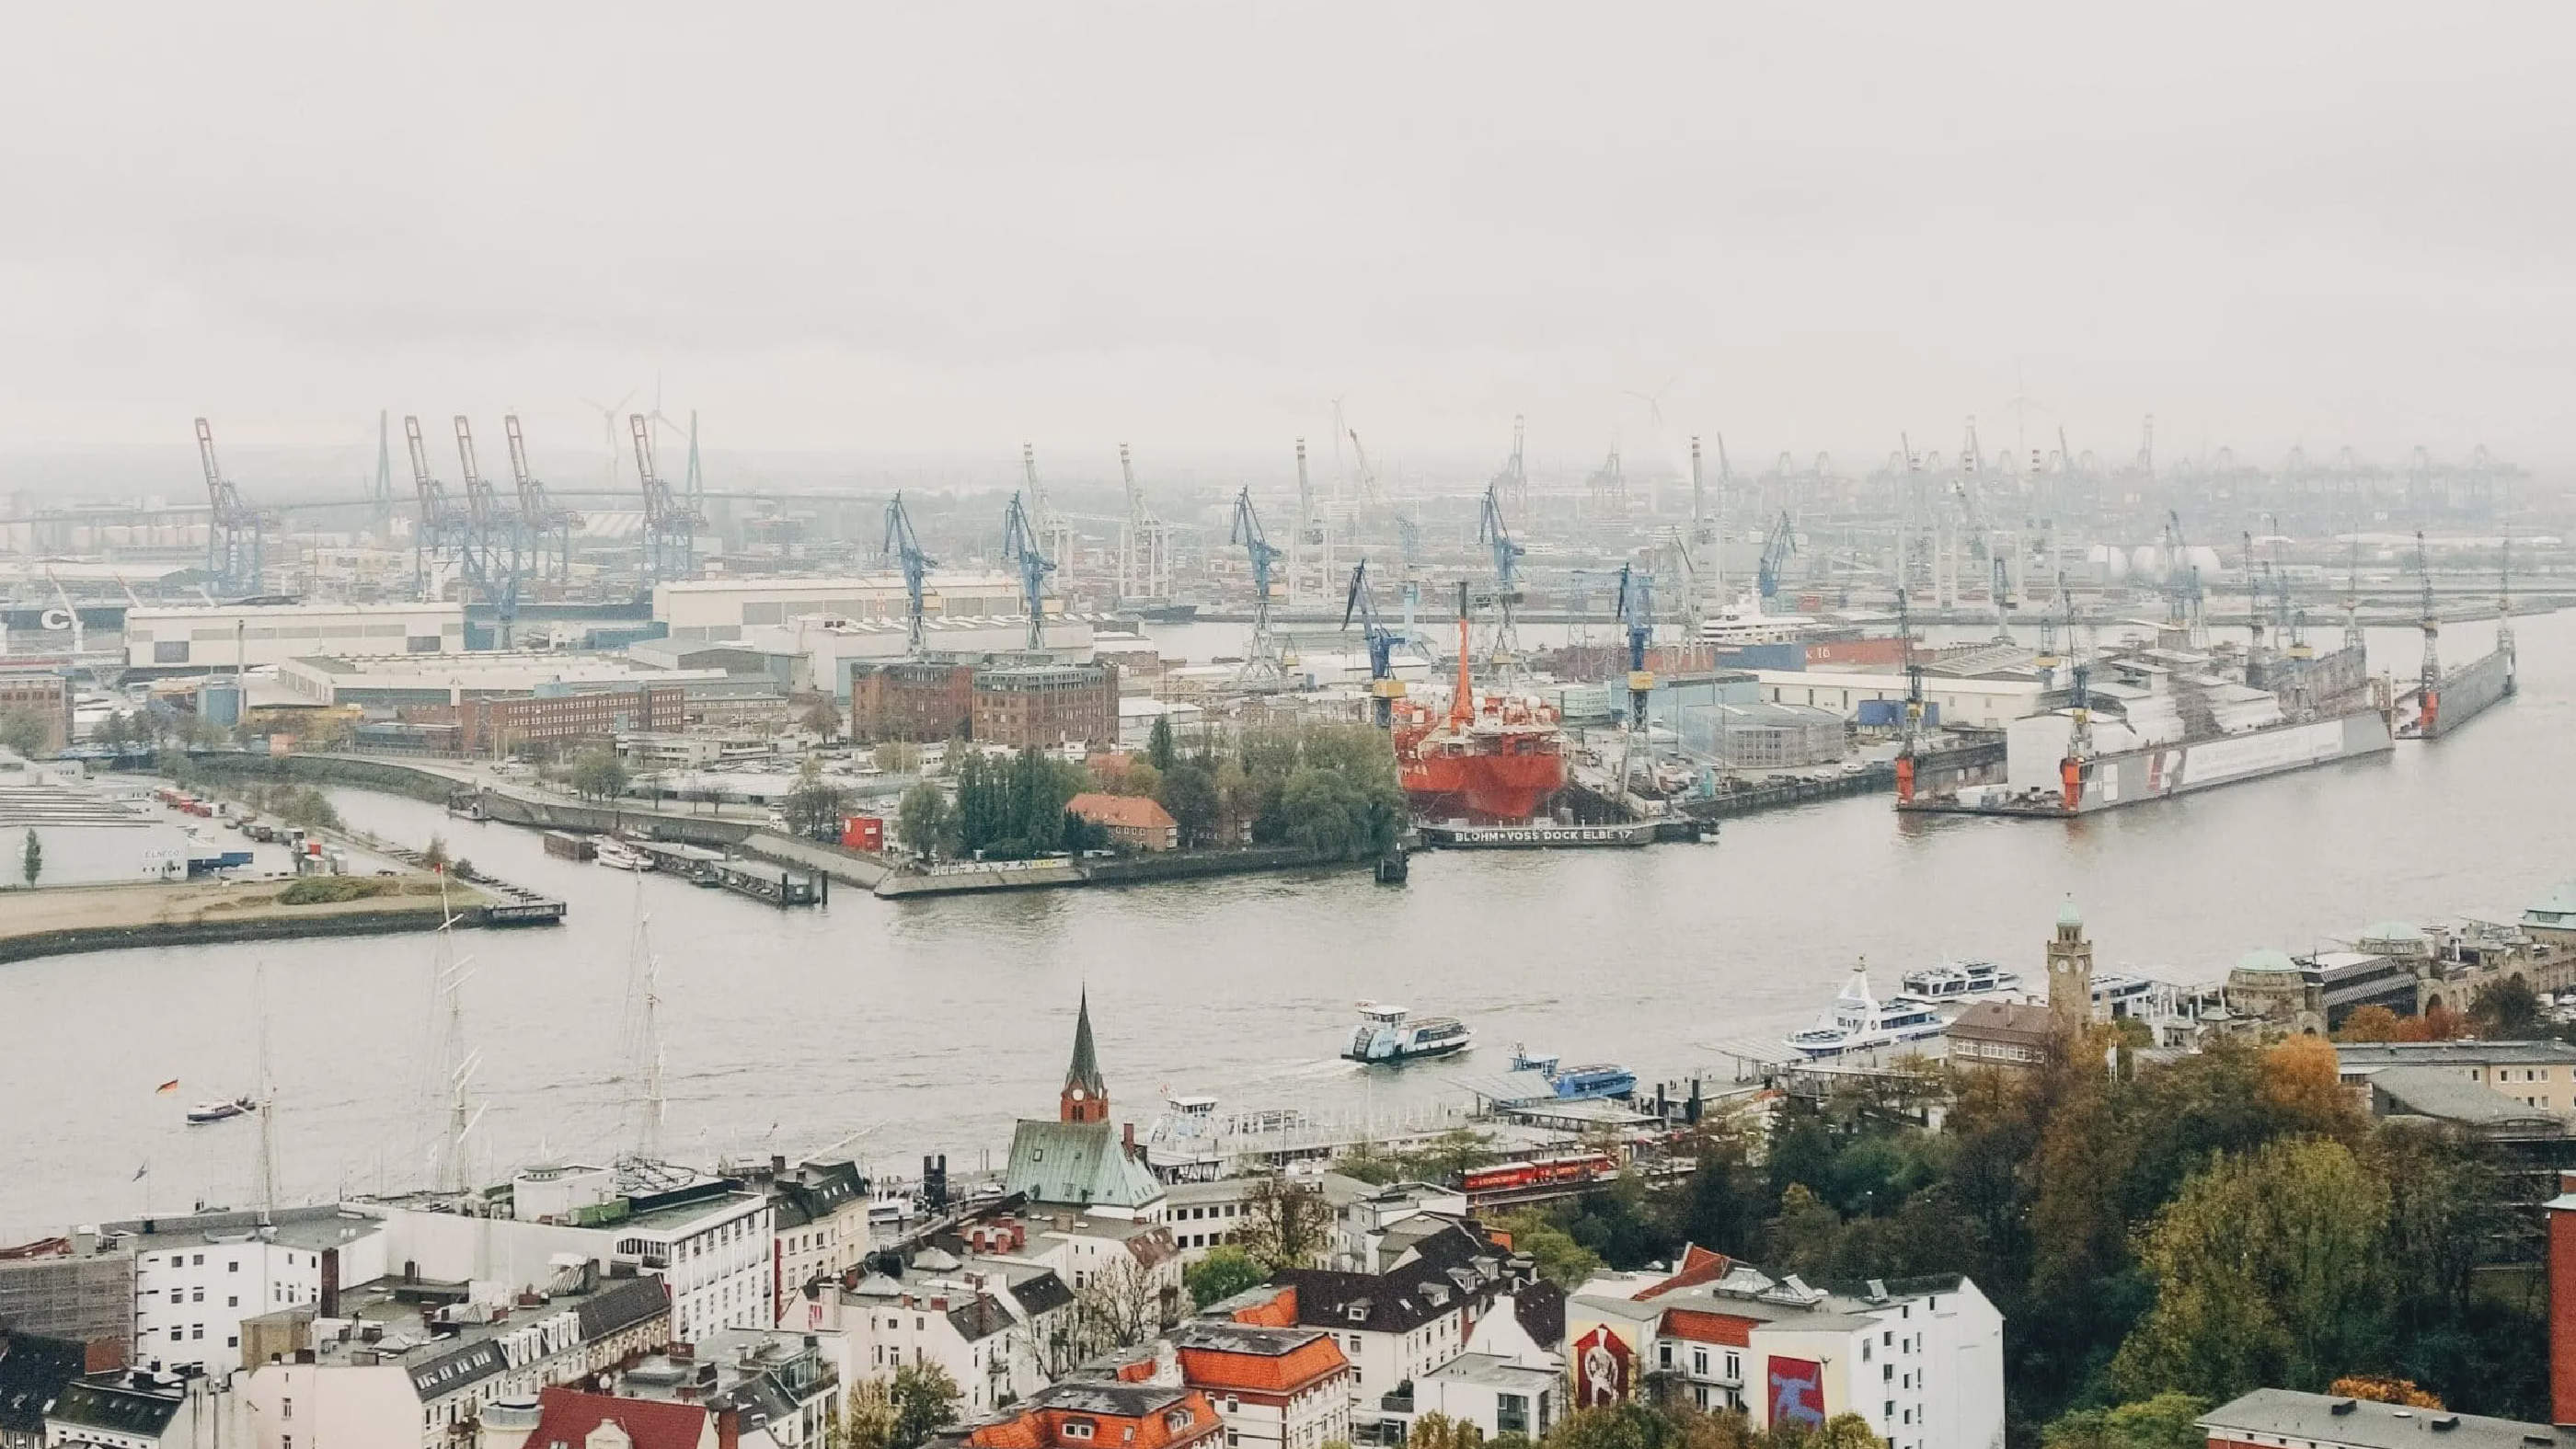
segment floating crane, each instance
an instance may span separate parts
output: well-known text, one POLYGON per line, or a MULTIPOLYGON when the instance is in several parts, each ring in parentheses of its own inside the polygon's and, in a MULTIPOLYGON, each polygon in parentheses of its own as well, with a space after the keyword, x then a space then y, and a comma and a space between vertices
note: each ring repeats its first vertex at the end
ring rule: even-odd
POLYGON ((1023 603, 1029 615, 1029 651, 1044 651, 1044 595, 1046 578, 1058 566, 1044 554, 1020 494, 1014 492, 1005 512, 1003 556, 1018 565, 1023 603))
POLYGON ((1347 631, 1355 615, 1360 621, 1369 660, 1373 719, 1381 730, 1392 729, 1394 701, 1405 696, 1405 686, 1393 673, 1393 653, 1404 636, 1384 626, 1374 607, 1367 586, 1365 558, 1355 566, 1348 589, 1342 628, 1347 631))
POLYGON ((519 523, 527 539, 527 550, 543 574, 543 562, 550 554, 556 562, 557 577, 569 579, 572 551, 572 532, 583 524, 579 514, 555 502, 543 482, 533 477, 520 424, 514 413, 504 417, 506 439, 519 503, 519 523))
POLYGON ((1238 676, 1238 683, 1249 690, 1274 691, 1285 686, 1285 661, 1270 629, 1270 601, 1273 567, 1282 557, 1282 551, 1268 542, 1247 488, 1240 490, 1233 511, 1229 542, 1246 548, 1255 590, 1252 644, 1238 676))
POLYGON ((2415 531, 2417 565, 2421 579, 2420 629, 2424 640, 2419 680, 2420 706, 2416 724, 2419 735, 2430 738, 2437 728, 2441 673, 2438 646, 2439 623, 2436 613, 2436 602, 2423 531, 2415 531))
POLYGON ((520 521, 502 506, 491 483, 480 474, 467 416, 455 415, 454 423, 466 496, 465 527, 460 558, 475 589, 495 611, 497 643, 503 649, 512 647, 523 564, 520 521))
POLYGON ((207 570, 220 590, 237 595, 256 595, 262 591, 265 533, 274 522, 273 517, 248 507, 236 485, 221 473, 208 419, 194 420, 211 507, 207 570))
POLYGON ((898 563, 904 579, 907 598, 908 650, 911 657, 920 658, 925 652, 925 582, 928 571, 936 566, 936 561, 925 554, 919 544, 899 491, 887 504, 882 553, 898 563))
POLYGON ((658 474, 650 418, 641 414, 630 414, 630 430, 644 501, 643 550, 641 555, 645 585, 688 578, 694 573, 695 530, 705 521, 693 506, 674 494, 668 481, 658 474))
POLYGON ((405 421, 407 448, 414 475, 418 517, 415 532, 415 595, 424 600, 433 599, 443 584, 443 576, 449 568, 460 567, 469 527, 465 516, 431 472, 424 437, 417 416, 407 415, 405 421))

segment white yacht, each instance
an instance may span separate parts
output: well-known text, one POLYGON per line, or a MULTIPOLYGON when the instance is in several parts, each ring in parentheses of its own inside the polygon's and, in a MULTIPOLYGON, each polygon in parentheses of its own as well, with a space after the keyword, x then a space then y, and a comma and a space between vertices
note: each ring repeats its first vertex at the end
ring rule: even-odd
POLYGON ((1757 592, 1747 590, 1735 603, 1701 619, 1700 637, 1703 642, 1732 646, 1793 642, 1808 637, 1818 623, 1811 615, 1765 613, 1757 592))
POLYGON ((1900 997, 1883 1004, 1873 995, 1865 960, 1856 965, 1852 975, 1835 999, 1834 1007, 1813 1027, 1792 1033, 1785 1039, 1787 1047, 1809 1060, 1824 1060, 1940 1037, 1947 1025, 1930 1004, 1900 997))
POLYGON ((1950 1002, 2015 991, 2021 986, 2019 975, 1988 961, 1945 962, 1906 972, 1899 977, 1902 994, 1905 999, 1937 1003, 1950 1002))
POLYGON ((602 836, 598 841, 595 858, 598 864, 615 869, 637 872, 648 871, 654 868, 653 857, 611 837, 602 836))

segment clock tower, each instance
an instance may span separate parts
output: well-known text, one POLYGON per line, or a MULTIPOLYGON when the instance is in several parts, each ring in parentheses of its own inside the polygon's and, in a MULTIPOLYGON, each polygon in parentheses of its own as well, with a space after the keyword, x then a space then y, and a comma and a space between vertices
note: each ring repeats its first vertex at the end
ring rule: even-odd
POLYGON ((1060 1098, 1060 1121, 1066 1123, 1104 1123, 1108 1120, 1109 1104, 1107 1091, 1097 1063, 1092 1027, 1088 1015, 1086 988, 1079 1009, 1073 1054, 1060 1098))
POLYGON ((2074 1031, 2093 1021, 2093 952, 2071 894, 2060 908, 2054 934, 2047 947, 2048 1007, 2060 1031, 2074 1031))

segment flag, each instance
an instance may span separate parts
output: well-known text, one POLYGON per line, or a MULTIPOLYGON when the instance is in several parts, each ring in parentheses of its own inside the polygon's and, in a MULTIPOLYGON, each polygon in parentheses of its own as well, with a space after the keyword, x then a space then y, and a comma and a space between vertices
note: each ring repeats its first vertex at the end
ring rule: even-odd
POLYGON ((148 1174, 150 1164, 146 1163, 138 1167, 133 1177, 132 1181, 142 1181, 148 1174))
POLYGON ((157 1095, 170 1095, 175 1094, 180 1085, 179 1079, 172 1079, 160 1085, 156 1090, 157 1095))

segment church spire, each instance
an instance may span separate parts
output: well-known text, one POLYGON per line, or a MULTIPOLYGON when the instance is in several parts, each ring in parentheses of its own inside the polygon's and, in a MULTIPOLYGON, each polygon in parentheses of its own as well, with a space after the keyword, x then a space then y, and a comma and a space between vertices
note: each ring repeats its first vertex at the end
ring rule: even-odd
POLYGON ((1069 1123, 1107 1121, 1109 1096, 1097 1062, 1093 1031, 1088 1011, 1087 986, 1083 992, 1078 1015, 1073 1053, 1060 1100, 1060 1120, 1069 1123))

